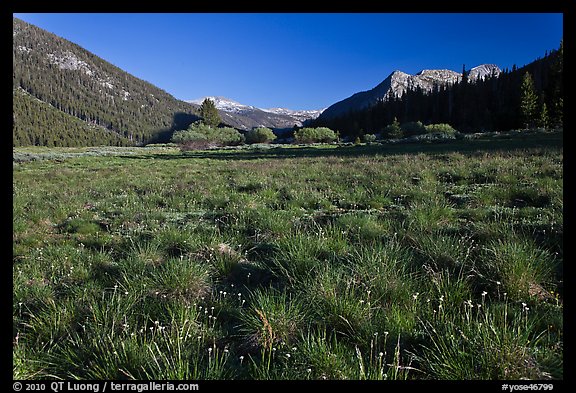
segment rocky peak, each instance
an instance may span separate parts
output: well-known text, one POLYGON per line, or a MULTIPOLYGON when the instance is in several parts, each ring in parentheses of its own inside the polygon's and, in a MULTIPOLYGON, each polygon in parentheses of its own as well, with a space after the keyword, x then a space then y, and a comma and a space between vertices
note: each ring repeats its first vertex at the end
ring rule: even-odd
MULTIPOLYGON (((342 115, 348 112, 361 110, 374 105, 380 100, 386 100, 390 97, 401 97, 407 90, 420 88, 425 91, 431 91, 437 86, 443 86, 456 83, 461 80, 462 74, 453 70, 443 69, 424 69, 413 76, 398 70, 394 71, 382 82, 374 88, 370 90, 357 93, 345 99, 334 104, 323 111, 319 118, 324 119, 334 118, 342 115)), ((490 64, 485 64, 472 68, 467 75, 470 82, 491 75, 499 76, 500 70, 496 65, 490 64)))

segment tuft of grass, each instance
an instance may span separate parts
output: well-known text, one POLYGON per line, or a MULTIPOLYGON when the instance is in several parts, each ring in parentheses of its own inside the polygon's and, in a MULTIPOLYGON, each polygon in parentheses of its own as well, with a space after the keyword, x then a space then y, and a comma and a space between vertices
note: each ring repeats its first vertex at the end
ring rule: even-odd
POLYGON ((285 293, 272 290, 266 291, 259 290, 250 295, 250 306, 247 311, 240 316, 241 322, 240 330, 245 338, 244 341, 248 348, 258 348, 270 351, 282 343, 289 344, 293 342, 307 317, 301 300, 285 293))
POLYGON ((551 283, 555 265, 554 257, 548 252, 539 248, 530 240, 522 239, 516 241, 504 240, 493 241, 484 248, 484 265, 488 275, 501 282, 503 291, 508 293, 509 298, 513 300, 524 300, 536 297, 547 298, 548 294, 546 289, 551 283))
POLYGON ((424 372, 432 379, 473 380, 478 379, 498 380, 503 379, 543 379, 550 376, 539 365, 536 359, 543 333, 535 330, 532 320, 528 317, 529 307, 524 303, 521 310, 512 309, 517 306, 505 300, 503 306, 484 306, 468 302, 462 303, 460 315, 452 317, 447 321, 420 321, 430 339, 430 343, 424 345, 423 352, 416 357, 424 372))

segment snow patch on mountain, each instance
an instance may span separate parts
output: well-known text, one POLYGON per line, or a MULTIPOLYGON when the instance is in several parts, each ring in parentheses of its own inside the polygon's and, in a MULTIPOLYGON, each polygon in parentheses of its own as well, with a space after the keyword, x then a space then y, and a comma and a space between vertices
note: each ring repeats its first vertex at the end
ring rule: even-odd
POLYGON ((268 127, 273 129, 284 128, 290 128, 294 126, 302 126, 306 121, 314 119, 319 116, 322 110, 292 110, 284 108, 274 108, 264 109, 249 105, 242 104, 236 101, 220 96, 209 96, 187 101, 186 102, 200 106, 205 99, 210 99, 214 102, 215 106, 220 112, 224 122, 240 129, 248 130, 254 127, 268 127))
POLYGON ((217 109, 227 112, 232 113, 241 113, 245 111, 251 111, 259 108, 253 106, 245 105, 233 100, 224 97, 218 96, 209 96, 198 99, 191 100, 185 101, 194 104, 201 105, 205 99, 209 99, 213 101, 217 109))

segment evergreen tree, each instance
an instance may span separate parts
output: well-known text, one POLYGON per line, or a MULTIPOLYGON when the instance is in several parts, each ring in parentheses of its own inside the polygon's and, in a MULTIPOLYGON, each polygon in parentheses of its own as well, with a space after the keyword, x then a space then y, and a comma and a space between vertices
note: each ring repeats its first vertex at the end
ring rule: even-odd
POLYGON ((200 109, 200 115, 203 119, 203 123, 211 127, 216 127, 220 124, 221 120, 219 113, 215 105, 214 101, 206 97, 202 103, 200 109))
POLYGON ((462 69, 461 81, 464 85, 465 84, 468 82, 468 72, 466 70, 465 65, 464 63, 462 69))
POLYGON ((520 89, 521 94, 520 101, 520 113, 522 122, 525 128, 528 128, 534 125, 536 117, 537 111, 537 104, 538 98, 535 91, 534 84, 531 74, 527 71, 524 75, 520 89))
POLYGON ((544 102, 542 105, 541 109, 539 122, 539 126, 545 129, 548 128, 549 124, 549 116, 546 103, 544 102))
POLYGON ((401 138, 403 134, 403 132, 398 121, 396 117, 394 117, 394 119, 392 123, 385 128, 385 132, 388 138, 394 138, 392 139, 401 138))

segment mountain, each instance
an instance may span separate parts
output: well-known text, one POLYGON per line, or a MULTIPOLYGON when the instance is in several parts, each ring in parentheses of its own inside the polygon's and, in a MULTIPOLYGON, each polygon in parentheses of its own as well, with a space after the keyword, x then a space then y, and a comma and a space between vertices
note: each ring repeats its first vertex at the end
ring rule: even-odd
POLYGON ((224 97, 214 96, 210 96, 188 101, 187 102, 194 104, 199 105, 207 98, 211 99, 214 103, 219 112, 223 122, 233 127, 244 130, 248 130, 257 127, 267 127, 273 129, 282 129, 291 128, 295 125, 300 126, 304 125, 306 121, 312 120, 318 117, 322 110, 293 110, 282 108, 278 108, 264 109, 242 104, 238 102, 224 97))
MULTIPOLYGON (((387 100, 392 97, 396 97, 400 98, 408 89, 421 89, 428 92, 432 91, 437 86, 441 86, 453 84, 461 79, 462 74, 451 70, 442 69, 438 70, 423 70, 416 74, 412 75, 397 70, 392 73, 382 82, 371 90, 360 92, 353 95, 326 108, 317 119, 322 120, 326 120, 335 118, 346 114, 350 112, 359 111, 374 106, 381 100, 387 100)), ((468 78, 472 81, 493 74, 496 76, 500 74, 500 70, 496 65, 490 64, 484 64, 473 68, 467 72, 468 78)))
POLYGON ((425 125, 438 124, 447 124, 462 133, 515 130, 536 127, 551 129, 563 127, 563 45, 561 41, 559 49, 548 51, 545 55, 521 67, 514 67, 500 71, 496 66, 487 64, 476 67, 465 73, 467 77, 464 81, 458 73, 447 70, 425 70, 415 75, 411 75, 397 71, 393 73, 374 89, 356 94, 330 107, 310 124, 314 127, 328 127, 339 132, 341 137, 351 140, 369 134, 392 139, 398 134, 390 126, 398 121, 404 136, 410 136, 423 131, 415 122, 420 122, 425 125), (528 114, 522 109, 522 98, 526 82, 530 78, 533 83, 533 93, 537 98, 536 108, 528 114), (336 117, 326 118, 331 115, 336 117))
POLYGON ((167 141, 174 130, 186 128, 190 123, 198 118, 195 106, 175 98, 161 89, 126 72, 73 43, 19 19, 13 17, 13 114, 14 118, 13 145, 28 144, 42 144, 58 146, 75 146, 79 143, 90 144, 140 144, 155 141, 167 141))

